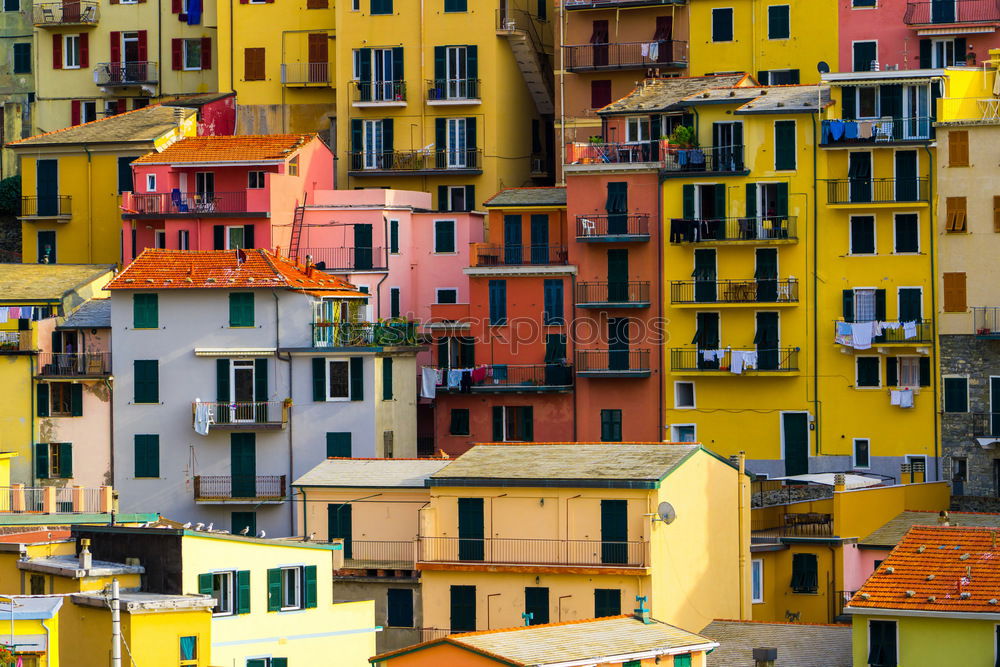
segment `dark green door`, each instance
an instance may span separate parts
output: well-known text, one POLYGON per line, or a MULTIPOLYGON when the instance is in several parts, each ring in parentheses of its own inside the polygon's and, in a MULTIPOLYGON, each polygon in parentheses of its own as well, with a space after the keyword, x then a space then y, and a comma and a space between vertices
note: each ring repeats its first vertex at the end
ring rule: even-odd
POLYGON ((628 286, 629 266, 628 249, 613 249, 607 251, 608 281, 608 302, 628 302, 628 286))
POLYGON ((782 413, 782 429, 785 465, 785 476, 807 474, 809 470, 808 456, 809 457, 808 413, 782 413))
POLYGON ((628 233, 627 222, 628 215, 627 182, 608 182, 607 187, 607 194, 606 209, 608 216, 607 235, 624 235, 628 233))
POLYGON ((775 302, 779 299, 777 290, 778 256, 776 248, 756 249, 756 268, 755 272, 756 286, 756 301, 761 302, 775 302))
POLYGON ((450 631, 456 632, 476 631, 476 586, 454 585, 450 587, 450 631))
POLYGON ((37 238, 37 263, 50 264, 56 263, 57 259, 56 252, 56 232, 50 230, 38 231, 37 238))
POLYGON ((58 196, 58 160, 52 159, 38 159, 36 163, 36 178, 37 216, 54 216, 59 213, 58 196))
POLYGON ((628 370, 630 366, 629 361, 629 318, 609 318, 608 323, 609 357, 608 361, 609 365, 609 370, 628 370))
POLYGON ((231 438, 231 469, 232 473, 231 494, 233 498, 256 498, 256 471, 255 434, 239 433, 232 433, 231 438))
POLYGON ((354 268, 357 270, 369 270, 373 268, 373 260, 372 237, 373 239, 372 225, 368 224, 355 224, 354 227, 354 268))
POLYGON ((773 312, 757 312, 756 317, 756 327, 755 344, 758 357, 758 369, 763 370, 777 370, 779 366, 778 335, 778 314, 773 312))
POLYGON ((901 288, 899 291, 899 320, 902 322, 917 322, 921 321, 922 310, 921 306, 922 296, 922 290, 919 288, 901 288))
POLYGON ((511 265, 520 265, 523 261, 522 234, 522 219, 520 215, 504 215, 504 264, 511 265))
POLYGON ((716 351, 719 347, 719 313, 697 313, 696 317, 697 329, 694 341, 697 347, 697 368, 702 369, 719 369, 719 360, 713 356, 709 359, 701 352, 706 351, 716 351))
POLYGON ((895 201, 906 202, 917 201, 919 197, 919 184, 917 176, 917 151, 913 150, 895 151, 895 174, 896 178, 895 193, 895 201))
POLYGON ((458 527, 459 541, 458 556, 459 560, 478 561, 484 560, 484 500, 480 498, 458 498, 458 527))
POLYGON ((627 500, 601 500, 601 539, 602 543, 601 558, 601 564, 624 564, 628 562, 628 537, 627 514, 627 500))
POLYGON ((990 401, 991 423, 991 430, 989 435, 1000 435, 1000 377, 990 376, 990 401))
POLYGON ((871 177, 872 171, 871 154, 866 152, 851 152, 849 156, 848 178, 849 186, 849 202, 872 202, 872 184, 871 177))
POLYGON ((526 625, 537 625, 549 623, 549 589, 545 587, 525 587, 525 613, 531 615, 526 620, 526 625))
POLYGON ((352 505, 346 503, 342 504, 328 504, 328 536, 329 540, 340 539, 344 539, 344 558, 348 559, 352 558, 352 505))
POLYGON ((951 23, 955 21, 955 0, 931 0, 931 21, 934 23, 951 23))
POLYGON ((549 263, 549 240, 548 215, 541 214, 539 215, 531 215, 530 221, 531 259, 531 264, 545 264, 549 263))
POLYGON ((694 296, 696 302, 715 302, 717 298, 717 266, 715 249, 694 249, 694 269, 693 273, 694 283, 694 296))

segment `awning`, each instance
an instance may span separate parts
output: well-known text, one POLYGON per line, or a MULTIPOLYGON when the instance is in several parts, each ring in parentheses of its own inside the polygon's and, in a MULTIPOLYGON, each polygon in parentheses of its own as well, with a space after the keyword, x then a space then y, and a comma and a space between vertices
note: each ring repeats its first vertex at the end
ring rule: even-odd
POLYGON ((244 357, 260 357, 271 356, 276 353, 276 348, 195 348, 195 355, 202 357, 231 357, 235 358, 244 357))
POLYGON ((933 78, 922 76, 920 77, 899 77, 875 79, 863 79, 844 81, 834 81, 828 82, 832 85, 859 87, 872 87, 897 84, 909 85, 930 84, 933 78))
POLYGON ((884 483, 884 479, 853 473, 817 473, 813 474, 808 474, 771 478, 768 480, 774 480, 798 482, 806 484, 815 484, 829 486, 834 486, 836 475, 843 474, 847 489, 865 488, 878 485, 884 483))
POLYGON ((956 25, 949 28, 936 28, 920 29, 917 31, 919 36, 940 36, 945 35, 988 33, 995 32, 995 26, 989 25, 978 25, 960 26, 956 25))

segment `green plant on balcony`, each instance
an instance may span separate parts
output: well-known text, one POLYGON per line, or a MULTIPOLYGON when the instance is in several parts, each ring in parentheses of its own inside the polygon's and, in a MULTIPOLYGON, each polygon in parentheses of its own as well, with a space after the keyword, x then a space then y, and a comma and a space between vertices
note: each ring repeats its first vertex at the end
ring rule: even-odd
POLYGON ((604 143, 604 139, 603 136, 598 135, 594 135, 589 137, 589 142, 592 144, 597 144, 604 143))
POLYGON ((669 143, 680 148, 694 148, 698 147, 698 142, 694 127, 681 125, 676 127, 669 137, 669 143))

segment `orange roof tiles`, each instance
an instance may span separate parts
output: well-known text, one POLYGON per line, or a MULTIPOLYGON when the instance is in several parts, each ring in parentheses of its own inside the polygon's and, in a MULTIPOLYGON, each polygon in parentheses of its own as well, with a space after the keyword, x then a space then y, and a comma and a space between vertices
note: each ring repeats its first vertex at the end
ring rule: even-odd
POLYGON ((938 526, 914 526, 849 602, 849 607, 919 611, 1000 613, 1000 529, 938 526))
POLYGON ((162 164, 269 161, 283 160, 317 136, 313 134, 287 134, 285 135, 252 135, 187 137, 172 144, 160 152, 152 152, 135 160, 133 164, 162 164))
POLYGON ((205 251, 146 249, 114 279, 108 284, 107 290, 216 289, 280 288, 351 297, 365 295, 346 281, 316 269, 303 266, 262 249, 205 251))
POLYGON ((54 529, 52 530, 38 530, 0 535, 0 542, 5 543, 18 543, 25 544, 42 543, 50 541, 66 540, 71 537, 71 531, 64 529, 54 529))

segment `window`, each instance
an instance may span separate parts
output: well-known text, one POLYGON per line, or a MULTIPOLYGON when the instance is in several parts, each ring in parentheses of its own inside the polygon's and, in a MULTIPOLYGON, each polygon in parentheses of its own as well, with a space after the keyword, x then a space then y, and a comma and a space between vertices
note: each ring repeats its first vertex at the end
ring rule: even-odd
POLYGON ((26 74, 31 73, 31 43, 17 43, 13 45, 13 73, 18 74, 26 74))
POLYGON ((156 174, 146 174, 146 192, 156 192, 156 174))
POLYGON ((326 432, 326 456, 329 458, 351 458, 352 454, 352 432, 326 432))
POLYGON ((199 70, 203 69, 203 47, 201 39, 182 39, 182 61, 184 70, 199 70))
POLYGON ((458 290, 454 288, 438 288, 436 291, 436 304, 457 304, 457 294, 458 290))
POLYGON ((3 5, 3 12, 20 12, 20 0, 4 0, 3 5))
POLYGON ((370 0, 370 14, 374 15, 387 14, 391 14, 393 11, 393 4, 392 0, 370 0))
POLYGON ((248 171, 248 189, 263 189, 265 186, 265 171, 248 171))
POLYGON ((952 457, 952 480, 955 482, 964 482, 968 480, 968 462, 966 457, 952 457))
POLYGON ((281 568, 281 610, 299 609, 302 606, 301 593, 301 568, 297 567, 281 568))
POLYGON ((134 392, 133 403, 159 403, 158 390, 158 360, 134 360, 133 364, 134 368, 134 392))
POLYGON ((871 118, 877 118, 880 112, 878 92, 878 88, 874 87, 858 87, 856 94, 856 106, 855 111, 856 117, 860 119, 871 118))
POLYGON ((491 279, 488 283, 489 313, 489 322, 490 326, 501 326, 507 324, 507 310, 506 281, 501 279, 491 279))
POLYGON ((198 664, 198 636, 183 636, 179 638, 179 648, 180 664, 183 666, 194 665, 198 664))
POLYGON ((288 163, 288 175, 293 176, 299 176, 299 157, 295 156, 290 159, 288 163))
POLYGON ((695 408, 695 386, 694 382, 688 381, 678 381, 674 383, 674 396, 675 408, 686 409, 695 408))
POLYGON ((897 666, 897 637, 895 621, 875 620, 869 620, 867 664, 874 666, 897 666))
POLYGON ((473 209, 475 201, 473 184, 464 186, 439 186, 438 190, 439 196, 439 210, 444 211, 468 211, 473 209))
MULTIPOLYGON (((87 123, 96 120, 96 101, 75 100, 71 102, 71 124, 76 125, 82 123, 87 123)), ((130 161, 134 158, 126 158, 130 161)))
POLYGON ((391 287, 389 291, 390 301, 390 318, 398 318, 401 316, 400 295, 400 287, 391 287))
POLYGON ((220 572, 212 574, 212 588, 211 595, 215 599, 216 603, 213 609, 213 615, 218 616, 226 616, 234 614, 234 572, 220 572))
POLYGON ((852 8, 871 8, 876 6, 877 0, 852 0, 852 8))
POLYGON ((317 566, 290 566, 267 570, 267 580, 268 590, 267 599, 268 611, 284 611, 308 608, 315 608, 317 604, 317 566))
MULTIPOLYGON (((676 654, 673 658, 673 667, 691 667, 692 663, 692 654, 688 653, 689 654, 676 654)), ((636 667, 641 667, 641 661, 636 661, 636 667)))
POLYGON ((158 329, 158 294, 139 293, 133 295, 133 329, 158 329))
POLYGON ((606 442, 622 442, 622 410, 618 409, 601 409, 601 441, 606 442))
POLYGON ((818 571, 817 558, 816 554, 802 553, 793 554, 792 569, 791 587, 795 593, 816 593, 818 589, 818 571))
POLYGON ((351 0, 351 10, 354 11, 360 11, 360 8, 361 0, 351 0))
POLYGON ((467 12, 467 0, 444 0, 444 12, 467 12))
POLYGON ((685 443, 696 442, 696 424, 675 424, 671 426, 671 441, 685 443))
POLYGON ((445 150, 446 168, 453 169, 476 168, 475 141, 476 120, 473 116, 469 118, 457 118, 437 119, 444 122, 445 139, 443 143, 445 150))
POLYGON ((63 67, 66 69, 76 69, 81 67, 81 37, 79 34, 63 35, 63 67))
POLYGON ((190 249, 190 230, 179 230, 178 235, 178 249, 182 250, 186 250, 190 249))
POLYGON ((530 625, 537 625, 549 623, 549 589, 545 587, 526 587, 524 593, 524 612, 528 617, 526 622, 530 625))
MULTIPOLYGON (((859 41, 852 44, 853 58, 853 71, 860 72, 873 70, 873 62, 877 62, 878 46, 877 41, 859 41)), ((877 92, 878 88, 874 86, 871 90, 877 92)), ((858 89, 860 91, 865 89, 858 89)))
POLYGON ((382 358, 382 400, 393 400, 393 359, 389 357, 382 358))
POLYGON ((946 233, 965 233, 967 230, 967 205, 965 197, 946 197, 946 233))
POLYGON ((284 657, 268 657, 264 658, 257 658, 247 659, 246 663, 246 667, 288 667, 288 659, 284 657))
POLYGON ((768 39, 775 40, 790 38, 790 9, 788 5, 774 5, 768 7, 768 39))
POLYGON ((34 459, 35 477, 39 479, 68 479, 73 477, 72 443, 36 443, 34 447, 35 454, 34 459))
POLYGON ((951 130, 948 132, 949 158, 948 167, 965 167, 969 166, 969 155, 968 130, 951 130))
POLYGON ((29 595, 45 595, 45 577, 42 575, 37 575, 31 574, 29 580, 29 595))
POLYGON ((944 301, 943 310, 946 312, 965 312, 967 309, 967 277, 965 272, 947 272, 943 274, 943 295, 944 301))
POLYGON ((874 216, 852 216, 850 220, 850 254, 854 255, 865 254, 875 254, 876 250, 875 229, 875 221, 874 216))
POLYGON ((919 253, 919 218, 917 214, 896 214, 894 217, 894 226, 895 230, 894 241, 894 252, 898 254, 907 253, 919 253))
POLYGON ((880 387, 880 357, 872 356, 860 356, 856 358, 856 387, 880 387))
POLYGON ((437 220, 434 224, 435 233, 434 242, 434 253, 456 253, 455 226, 455 220, 437 220))
POLYGON ((493 440, 499 442, 533 442, 533 410, 531 406, 493 406, 493 440))
POLYGON ((265 49, 261 47, 255 48, 244 48, 244 81, 261 81, 265 80, 265 49))
POLYGON ((134 477, 139 478, 159 478, 159 436, 155 434, 135 434, 134 439, 134 477))
POLYGON ((648 116, 633 116, 627 118, 626 127, 626 142, 641 142, 648 141, 650 137, 650 121, 648 116))
POLYGON ((714 8, 712 11, 712 42, 726 42, 733 41, 733 8, 714 8))
POLYGON ((621 591, 618 589, 594 589, 594 596, 595 608, 593 617, 598 618, 610 616, 616 616, 621 614, 621 591))
POLYGON ((37 256, 37 262, 41 264, 51 264, 56 263, 57 256, 56 249, 56 232, 51 230, 43 230, 37 232, 36 240, 37 256))
POLYGON ((855 438, 853 441, 853 468, 870 468, 870 441, 867 439, 855 438))
POLYGON ((399 254, 399 220, 390 220, 390 226, 389 230, 390 234, 390 247, 389 249, 391 254, 399 254))
POLYGON ((413 589, 403 589, 389 588, 387 591, 387 608, 386 625, 390 627, 414 627, 413 601, 413 589))
POLYGON ((886 357, 886 365, 887 385, 912 388, 929 385, 929 358, 913 356, 904 356, 900 357, 886 357))
POLYGON ((612 80, 596 80, 591 82, 591 108, 596 109, 606 106, 612 102, 612 80))
POLYGON ((563 291, 564 285, 562 279, 545 279, 543 285, 543 324, 549 326, 565 324, 564 314, 563 291))
POLYGON ((796 167, 796 121, 776 121, 774 125, 775 157, 775 170, 794 170, 796 167))
POLYGON ((458 632, 475 631, 477 626, 476 621, 476 586, 464 585, 450 585, 450 628, 452 632, 458 632))
MULTIPOLYGON (((950 67, 959 64, 964 65, 966 56, 964 52, 960 52, 956 47, 956 40, 952 38, 944 39, 920 40, 922 50, 927 49, 923 44, 930 43, 930 68, 939 68, 950 67)), ((961 39, 963 49, 966 41, 961 39)), ((946 3, 939 3, 943 5, 946 3)))
POLYGON ((450 422, 449 435, 470 435, 470 410, 465 407, 460 409, 452 409, 450 413, 450 422))
POLYGON ((764 603, 763 590, 763 559, 753 559, 751 564, 752 584, 752 603, 764 603))
POLYGON ((943 408, 945 413, 961 413, 968 412, 968 378, 964 377, 945 377, 943 380, 944 398, 943 408))
POLYGON ((44 385, 49 390, 50 400, 49 416, 82 416, 82 385, 74 383, 57 382, 44 385))
POLYGON ((350 383, 349 362, 345 360, 329 360, 327 363, 327 389, 326 400, 344 400, 350 398, 350 383))
POLYGON ((254 293, 250 292, 244 293, 238 293, 234 292, 229 294, 229 327, 254 327, 255 318, 254 307, 254 293))

